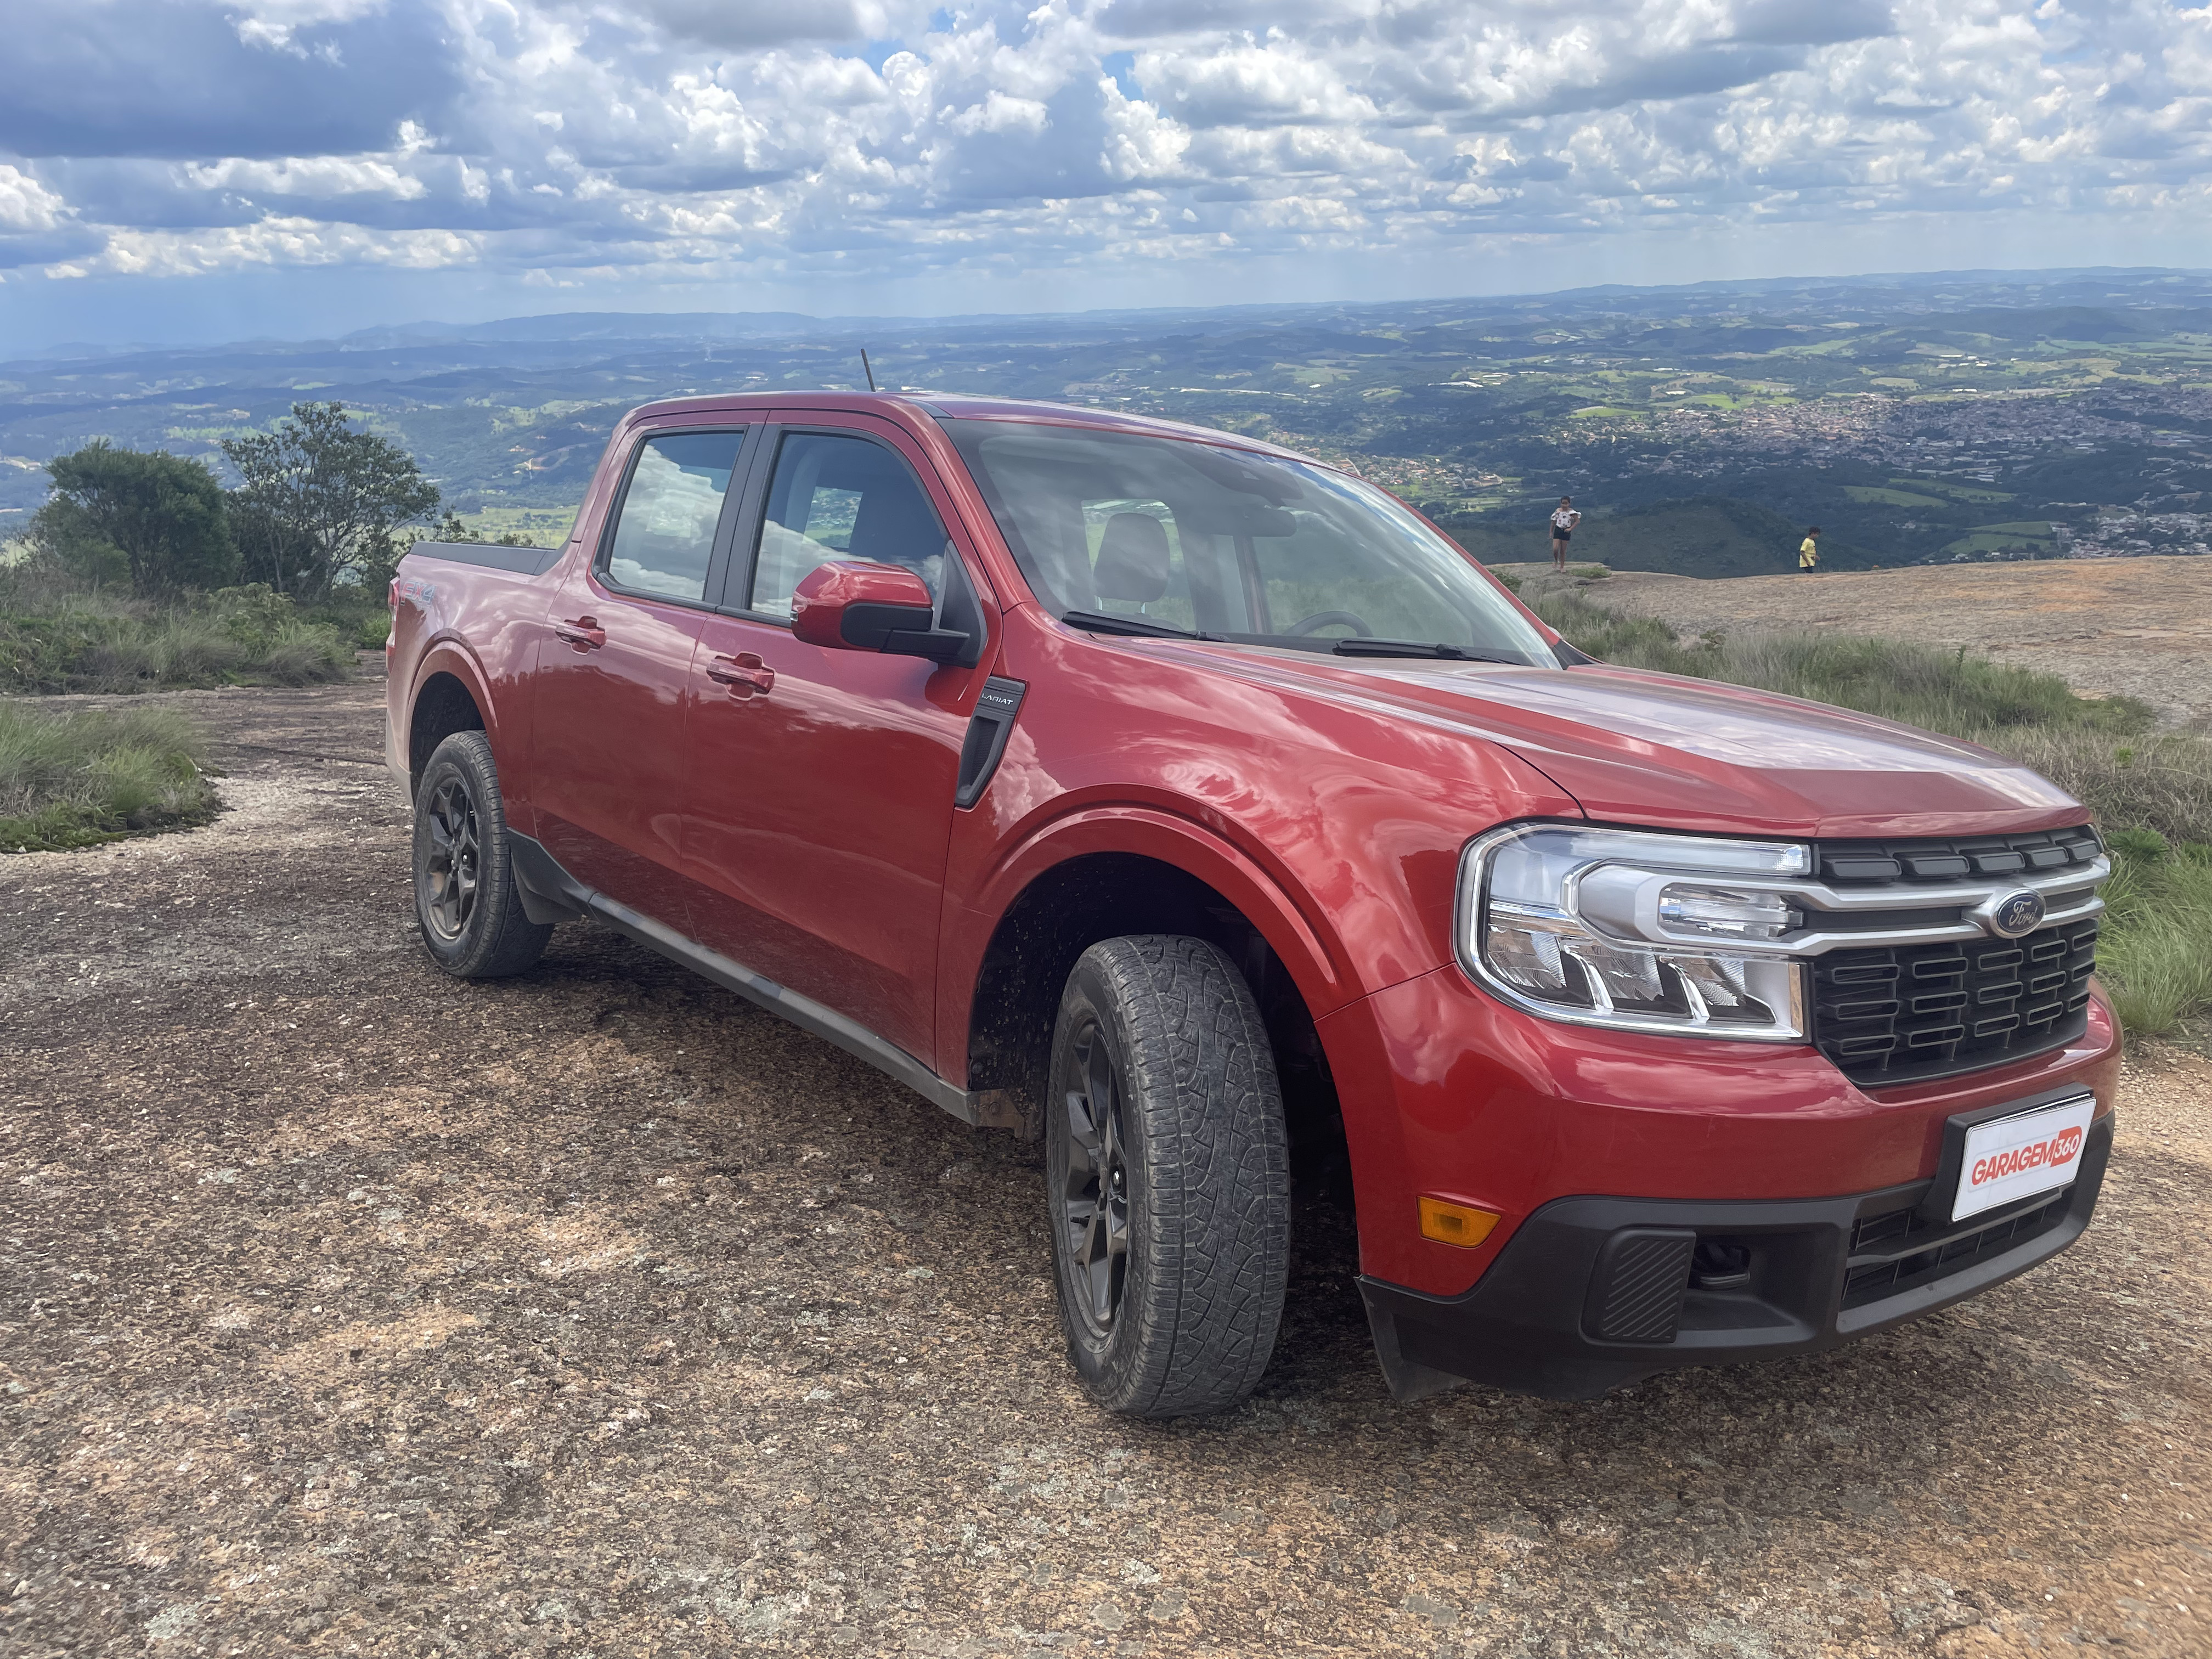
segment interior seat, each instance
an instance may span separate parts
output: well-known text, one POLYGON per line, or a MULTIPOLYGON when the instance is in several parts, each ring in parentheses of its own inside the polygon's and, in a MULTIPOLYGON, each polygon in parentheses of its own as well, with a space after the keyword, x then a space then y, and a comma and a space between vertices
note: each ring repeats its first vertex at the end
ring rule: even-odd
POLYGON ((910 479, 887 469, 874 471, 859 485, 861 494, 847 550, 848 557, 907 567, 922 576, 934 592, 946 538, 932 507, 910 479))
POLYGON ((1092 576, 1099 599, 1147 605, 1164 598, 1167 591, 1170 574, 1170 550, 1164 524, 1157 518, 1143 513, 1121 512, 1109 516, 1100 544, 1092 576))

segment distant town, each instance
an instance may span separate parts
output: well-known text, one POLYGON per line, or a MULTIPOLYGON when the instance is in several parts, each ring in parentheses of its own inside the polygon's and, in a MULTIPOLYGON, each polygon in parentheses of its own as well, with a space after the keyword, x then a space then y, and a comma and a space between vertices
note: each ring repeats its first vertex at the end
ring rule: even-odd
POLYGON ((412 453, 473 529, 550 539, 562 534, 617 415, 659 395, 862 386, 863 347, 883 387, 915 396, 957 392, 1081 403, 1206 424, 1303 449, 1348 466, 1418 504, 1484 558, 1541 557, 1544 514, 1565 493, 1589 515, 1577 546, 1620 566, 1719 576, 1788 568, 1804 528, 1821 525, 1832 568, 2212 552, 2212 272, 2081 270, 1611 288, 1507 299, 977 318, 818 319, 787 314, 587 315, 369 329, 338 340, 201 349, 60 349, 0 366, 0 538, 45 498, 44 462, 94 437, 221 459, 222 440, 269 428, 303 398, 337 398, 412 453))

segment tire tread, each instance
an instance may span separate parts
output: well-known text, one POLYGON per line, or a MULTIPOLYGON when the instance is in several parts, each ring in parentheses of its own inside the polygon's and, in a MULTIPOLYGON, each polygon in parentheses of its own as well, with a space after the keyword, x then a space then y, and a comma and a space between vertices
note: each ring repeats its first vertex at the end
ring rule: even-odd
POLYGON ((1142 1155, 1152 1231, 1142 1279, 1133 1254, 1121 1317, 1138 1328, 1121 1334, 1093 1390, 1112 1409, 1148 1419, 1204 1414, 1231 1408, 1260 1383, 1279 1331, 1290 1258, 1291 1176, 1280 1092, 1266 1026, 1244 978, 1218 946, 1192 936, 1151 935, 1114 939, 1090 947, 1071 979, 1071 992, 1089 965, 1116 1006, 1097 1011, 1120 1025, 1127 1076, 1125 1112, 1143 1116, 1143 1127, 1130 1121, 1131 1156, 1142 1155))
POLYGON ((421 915, 420 874, 416 875, 418 930, 427 951, 440 968, 457 977, 476 980, 510 977, 527 970, 538 963, 552 933, 551 925, 532 923, 524 911, 514 866, 502 797, 489 738, 480 729, 449 734, 438 746, 424 770, 415 807, 419 832, 423 800, 441 772, 447 764, 471 774, 481 849, 480 899, 486 926, 465 933, 461 948, 448 957, 434 946, 429 927, 421 915))

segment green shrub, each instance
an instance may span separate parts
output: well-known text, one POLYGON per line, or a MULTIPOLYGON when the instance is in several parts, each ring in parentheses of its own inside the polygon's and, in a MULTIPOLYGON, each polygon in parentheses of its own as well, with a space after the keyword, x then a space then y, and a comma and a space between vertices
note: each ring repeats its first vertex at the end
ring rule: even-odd
POLYGON ((351 672, 352 651, 335 629, 301 619, 289 599, 256 584, 198 597, 189 603, 162 610, 88 593, 60 597, 38 612, 0 612, 0 693, 108 692, 239 683, 303 684, 344 678, 351 672))
POLYGON ((331 628, 352 650, 382 649, 389 631, 391 614, 384 588, 369 589, 356 586, 339 588, 319 601, 300 602, 298 614, 305 620, 331 628))
POLYGON ((290 619, 276 632, 250 673, 254 679, 295 687, 348 678, 353 667, 353 647, 328 626, 290 619))
POLYGON ((219 803, 202 765, 205 741, 198 726, 179 710, 158 708, 50 713, 17 702, 0 701, 0 852, 38 851, 88 846, 128 835, 204 823, 214 816, 219 803))
POLYGON ((2122 830, 2108 836, 2115 854, 2115 877, 2106 889, 2107 921, 2100 943, 2100 974, 2130 1036, 2172 1036, 2212 1002, 2212 847, 2192 842, 2177 850, 2148 851, 2148 832, 2122 830))

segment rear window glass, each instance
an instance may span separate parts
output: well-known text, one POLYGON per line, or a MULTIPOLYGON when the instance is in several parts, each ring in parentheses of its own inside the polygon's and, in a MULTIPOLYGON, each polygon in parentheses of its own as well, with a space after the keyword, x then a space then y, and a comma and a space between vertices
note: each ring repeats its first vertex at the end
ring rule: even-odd
POLYGON ((696 602, 702 600, 717 529, 744 434, 735 431, 665 434, 647 439, 640 451, 622 502, 602 573, 611 584, 642 593, 696 602))

